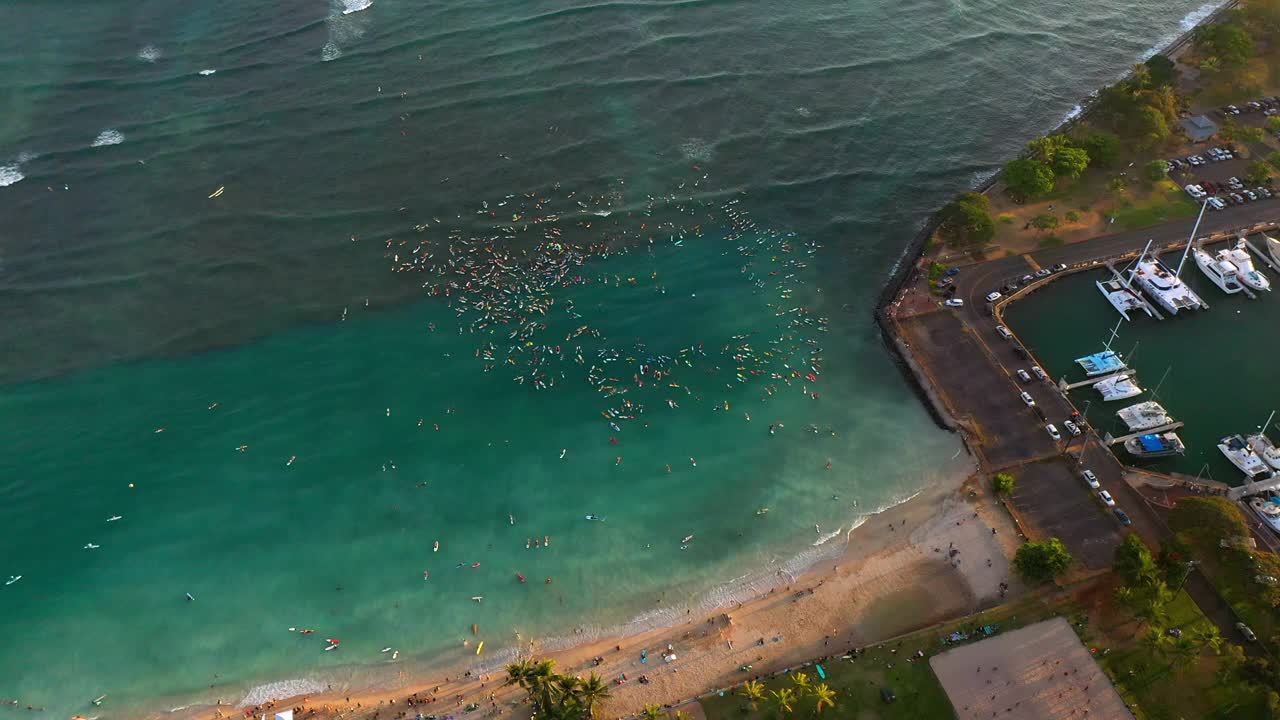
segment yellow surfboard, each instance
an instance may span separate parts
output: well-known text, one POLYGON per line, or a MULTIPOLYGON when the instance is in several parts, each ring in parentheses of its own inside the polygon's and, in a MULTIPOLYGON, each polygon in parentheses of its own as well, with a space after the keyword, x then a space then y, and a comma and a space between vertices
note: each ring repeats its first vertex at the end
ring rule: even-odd
POLYGON ((484 645, 484 641, 481 641, 477 647, 476 651, 476 655, 479 655, 483 649, 484 645))

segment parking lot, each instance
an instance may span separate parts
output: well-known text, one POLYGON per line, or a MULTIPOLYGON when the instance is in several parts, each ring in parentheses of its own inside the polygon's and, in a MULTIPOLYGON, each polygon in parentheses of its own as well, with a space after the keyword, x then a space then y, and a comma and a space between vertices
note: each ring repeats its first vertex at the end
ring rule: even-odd
MULTIPOLYGON (((933 379, 933 383, 958 419, 970 418, 969 426, 980 438, 984 455, 993 469, 1056 453, 1058 447, 1043 428, 1044 421, 1018 397, 1024 388, 1049 402, 1060 401, 1060 397, 1048 385, 1036 382, 1040 389, 1019 387, 1017 381, 992 362, 978 342, 952 312, 943 311, 903 319, 902 326, 916 359, 933 379)), ((1011 344, 1005 343, 1004 351, 1012 353, 1011 344)))
POLYGON ((1080 468, 1074 458, 1057 457, 1025 465, 1009 471, 1015 478, 1015 490, 1011 500, 1020 513, 1045 535, 1060 538, 1075 558, 1089 568, 1095 570, 1110 567, 1114 558, 1114 551, 1120 539, 1122 527, 1109 508, 1104 507, 1096 492, 1090 490, 1080 475, 1080 468))

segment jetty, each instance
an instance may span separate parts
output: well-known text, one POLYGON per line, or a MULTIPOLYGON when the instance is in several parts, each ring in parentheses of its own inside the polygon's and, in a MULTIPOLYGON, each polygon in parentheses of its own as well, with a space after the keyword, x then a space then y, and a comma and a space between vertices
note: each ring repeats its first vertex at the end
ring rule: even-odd
POLYGON ((1087 379, 1073 383, 1067 383, 1064 377, 1059 383, 1059 387, 1064 393, 1081 387, 1091 386, 1099 382, 1115 378, 1119 376, 1127 376, 1132 379, 1136 378, 1136 372, 1131 369, 1125 369, 1111 374, 1087 379))
POLYGON ((1156 427, 1143 430, 1119 437, 1114 437, 1108 432, 1103 439, 1104 444, 1109 445, 1114 445, 1126 442, 1131 439, 1151 434, 1158 434, 1184 427, 1185 423, 1181 421, 1177 421, 1156 427))

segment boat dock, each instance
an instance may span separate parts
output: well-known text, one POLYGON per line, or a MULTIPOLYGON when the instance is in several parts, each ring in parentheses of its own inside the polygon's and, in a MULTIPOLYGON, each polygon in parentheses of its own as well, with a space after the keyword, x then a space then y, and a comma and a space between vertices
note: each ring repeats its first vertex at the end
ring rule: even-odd
POLYGON ((1136 372, 1130 369, 1125 369, 1108 375, 1089 378, 1073 383, 1067 383, 1065 378, 1059 382, 1059 387, 1064 393, 1081 387, 1090 386, 1102 381, 1112 379, 1125 374, 1131 378, 1136 378, 1136 372))
POLYGON ((1119 437, 1113 437, 1109 432, 1104 436, 1103 442, 1108 445, 1114 445, 1123 443, 1131 439, 1151 434, 1158 434, 1178 429, 1186 424, 1181 421, 1175 422, 1143 430, 1119 437))
POLYGON ((1244 497, 1261 493, 1273 490, 1280 488, 1280 476, 1273 475, 1269 477, 1261 480, 1245 483, 1244 485, 1232 488, 1228 492, 1228 497, 1233 500, 1239 500, 1244 497))
POLYGON ((1131 286, 1128 280, 1121 271, 1116 268, 1114 260, 1109 259, 1104 262, 1105 267, 1113 274, 1115 280, 1134 294, 1148 313, 1157 320, 1164 320, 1163 316, 1153 304, 1149 302, 1143 294, 1131 286))

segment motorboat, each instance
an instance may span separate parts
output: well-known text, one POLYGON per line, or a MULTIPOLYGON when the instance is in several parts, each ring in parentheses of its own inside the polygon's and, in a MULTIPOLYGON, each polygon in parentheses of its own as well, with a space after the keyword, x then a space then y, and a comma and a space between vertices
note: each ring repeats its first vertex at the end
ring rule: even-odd
POLYGON ((1126 440, 1124 444, 1125 449, 1133 456, 1140 459, 1154 458, 1185 454, 1185 446, 1175 432, 1170 431, 1158 434, 1148 434, 1126 440))
POLYGON ((1131 432, 1141 431, 1170 424, 1173 420, 1159 403, 1154 401, 1147 401, 1127 407, 1117 412, 1117 416, 1123 421, 1131 432))
POLYGON ((1271 287, 1269 279, 1255 267, 1252 257, 1248 251, 1246 241, 1241 237, 1236 244, 1230 248, 1219 251, 1217 255, 1217 259, 1228 261, 1237 268, 1237 279, 1246 286, 1255 290, 1270 291, 1271 287))
POLYGON ((1219 441, 1217 447, 1229 461, 1251 479, 1270 473, 1270 468, 1250 447, 1243 437, 1237 434, 1224 437, 1219 441))
POLYGON ((1095 285, 1125 320, 1129 320, 1129 312, 1137 310, 1144 312, 1151 318, 1152 314, 1150 306, 1132 289, 1128 287, 1119 280, 1114 278, 1106 281, 1096 281, 1095 285))
POLYGON ((1101 394, 1104 401, 1112 401, 1126 399, 1140 394, 1144 391, 1129 377, 1128 373, 1121 373, 1108 377, 1094 384, 1095 389, 1101 394))
POLYGON ((1237 277, 1238 269, 1234 264, 1228 261, 1216 259, 1203 250, 1197 248, 1193 254, 1196 264, 1202 272, 1208 278, 1226 294, 1235 294, 1243 291, 1243 286, 1237 277))
POLYGON ((1274 532, 1280 533, 1280 497, 1272 496, 1268 498, 1258 497, 1252 498, 1249 502, 1250 506, 1264 523, 1268 525, 1274 532))
POLYGON ((1146 259, 1136 263, 1133 273, 1133 280, 1146 294, 1162 308, 1173 315, 1183 310, 1198 310, 1207 309, 1207 304, 1172 271, 1157 259, 1146 259))
POLYGON ((1280 447, 1277 447, 1264 432, 1260 432, 1249 436, 1246 439, 1250 448, 1260 458, 1275 471, 1280 471, 1280 447))
POLYGON ((1113 373, 1127 368, 1119 354, 1111 350, 1106 350, 1076 359, 1075 362, 1083 368, 1087 376, 1092 377, 1113 373))

